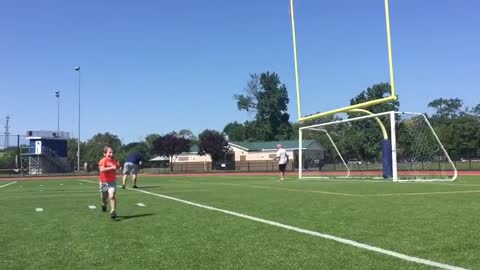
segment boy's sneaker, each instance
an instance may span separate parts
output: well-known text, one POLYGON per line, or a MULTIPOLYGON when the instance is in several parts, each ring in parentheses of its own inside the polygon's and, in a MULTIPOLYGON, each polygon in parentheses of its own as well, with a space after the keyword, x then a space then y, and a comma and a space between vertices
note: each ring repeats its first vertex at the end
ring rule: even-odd
POLYGON ((125 189, 125 185, 122 185, 122 189, 125 189))
POLYGON ((131 187, 136 189, 137 187, 138 186, 134 185, 131 187))
POLYGON ((102 205, 101 208, 102 212, 106 212, 107 208, 106 205, 102 205))
POLYGON ((115 211, 112 211, 111 214, 111 218, 114 219, 118 216, 117 215, 115 211))

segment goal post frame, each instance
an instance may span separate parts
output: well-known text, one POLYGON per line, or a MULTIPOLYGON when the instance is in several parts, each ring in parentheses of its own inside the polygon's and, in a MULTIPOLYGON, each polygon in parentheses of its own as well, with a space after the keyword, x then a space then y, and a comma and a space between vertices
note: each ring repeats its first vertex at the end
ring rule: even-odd
MULTIPOLYGON (((333 146, 343 165, 345 166, 346 170, 346 175, 342 177, 346 178, 350 177, 350 169, 345 161, 345 160, 341 154, 335 143, 326 129, 316 128, 312 128, 312 130, 314 130, 322 132, 326 135, 330 142, 333 146)), ((317 178, 315 177, 302 176, 303 166, 303 157, 302 153, 303 145, 302 139, 303 135, 302 130, 299 130, 299 179, 304 178, 317 178)))
MULTIPOLYGON (((456 167, 432 126, 425 115, 421 113, 388 111, 381 113, 364 115, 357 117, 344 119, 323 123, 300 127, 299 130, 299 141, 298 158, 299 162, 298 167, 299 175, 299 179, 308 178, 303 175, 303 134, 304 130, 308 130, 325 131, 326 135, 328 132, 323 127, 366 119, 377 118, 380 116, 388 117, 390 124, 391 156, 392 160, 392 182, 402 182, 411 181, 413 180, 408 180, 400 179, 398 174, 397 153, 396 115, 409 115, 420 116, 427 125, 436 142, 437 142, 446 159, 452 168, 452 175, 451 179, 418 179, 412 181, 453 181, 456 180, 458 176, 458 172, 456 167)), ((341 154, 338 155, 344 163, 348 171, 348 178, 350 175, 350 171, 341 154)), ((340 153, 331 137, 327 135, 330 141, 338 153, 340 153)))
POLYGON ((390 90, 390 96, 372 100, 348 106, 306 116, 303 116, 301 109, 301 104, 299 74, 297 50, 297 42, 295 21, 294 0, 290 0, 290 13, 292 36, 294 63, 295 82, 297 102, 298 120, 300 122, 317 119, 323 117, 339 113, 351 111, 353 109, 363 109, 374 105, 386 103, 397 100, 394 76, 394 69, 392 51, 391 33, 389 0, 384 0, 385 23, 386 31, 387 45, 388 59, 390 90))

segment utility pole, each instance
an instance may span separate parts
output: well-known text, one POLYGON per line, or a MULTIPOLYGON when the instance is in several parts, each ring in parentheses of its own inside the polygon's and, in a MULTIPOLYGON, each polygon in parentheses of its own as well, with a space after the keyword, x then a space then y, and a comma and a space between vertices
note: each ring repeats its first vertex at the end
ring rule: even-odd
POLYGON ((5 137, 4 144, 4 148, 8 148, 9 146, 9 134, 10 136, 9 127, 10 129, 9 123, 10 117, 8 114, 6 117, 6 122, 4 128, 5 126, 5 133, 4 131, 5 137))

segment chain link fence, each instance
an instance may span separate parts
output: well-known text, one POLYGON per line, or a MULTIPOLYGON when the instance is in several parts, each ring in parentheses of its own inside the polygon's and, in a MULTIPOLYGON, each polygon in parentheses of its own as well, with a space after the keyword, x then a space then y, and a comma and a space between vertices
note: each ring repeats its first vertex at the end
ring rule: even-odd
MULTIPOLYGON (((212 163, 213 162, 177 162, 173 165, 173 169, 166 163, 146 162, 141 172, 157 174, 160 173, 199 173, 222 172, 278 172, 278 161, 267 160, 265 161, 232 161, 212 163)), ((22 149, 29 148, 29 143, 25 135, 0 135, 0 176, 19 174, 21 167, 21 159, 22 149)), ((480 159, 463 159, 454 161, 457 170, 480 170, 480 159)), ((354 164, 349 164, 351 170, 381 170, 381 163, 358 162, 354 164)), ((287 164, 287 171, 296 171, 298 168, 297 160, 293 160, 287 164)), ((344 169, 342 164, 333 164, 329 170, 342 170, 344 169)), ((406 163, 401 163, 402 166, 412 166, 412 164, 406 163)), ((311 166, 311 170, 319 169, 315 163, 315 166, 311 166)), ((438 161, 436 165, 441 168, 442 161, 438 161)), ((97 172, 90 172, 94 174, 97 172)))

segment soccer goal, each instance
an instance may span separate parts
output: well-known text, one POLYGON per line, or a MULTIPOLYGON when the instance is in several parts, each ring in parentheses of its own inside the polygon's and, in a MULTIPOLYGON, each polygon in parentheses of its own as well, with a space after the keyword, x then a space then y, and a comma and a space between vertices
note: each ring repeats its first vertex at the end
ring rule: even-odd
POLYGON ((320 178, 379 179, 390 179, 394 181, 454 181, 457 176, 457 170, 424 113, 389 112, 359 116, 358 112, 349 112, 346 118, 337 118, 333 121, 306 126, 299 128, 299 146, 297 164, 300 179, 311 178, 320 178), (311 146, 313 140, 318 146, 316 150, 312 151, 304 145, 308 142, 311 146))

